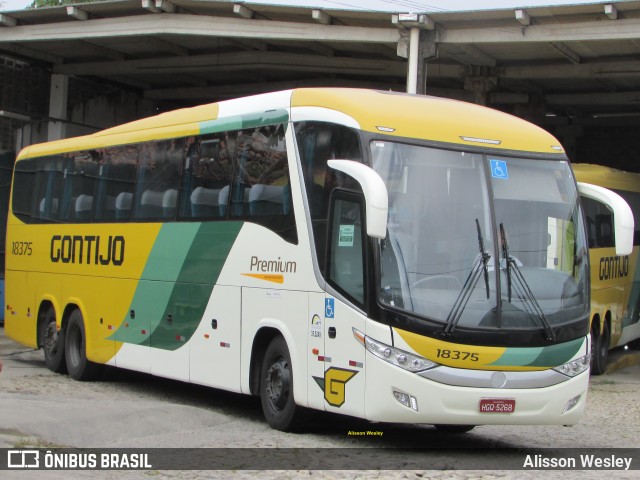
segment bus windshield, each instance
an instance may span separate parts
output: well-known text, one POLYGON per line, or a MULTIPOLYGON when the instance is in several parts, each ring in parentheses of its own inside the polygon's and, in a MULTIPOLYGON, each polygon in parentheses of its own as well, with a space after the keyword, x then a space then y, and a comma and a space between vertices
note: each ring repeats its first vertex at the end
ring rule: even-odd
POLYGON ((373 167, 385 181, 389 192, 388 236, 380 242, 378 295, 381 303, 425 320, 442 324, 444 333, 454 334, 457 329, 490 330, 498 328, 540 330, 548 341, 556 341, 556 328, 586 317, 588 287, 585 236, 575 183, 567 161, 529 159, 447 150, 388 141, 374 141, 370 144, 373 167))

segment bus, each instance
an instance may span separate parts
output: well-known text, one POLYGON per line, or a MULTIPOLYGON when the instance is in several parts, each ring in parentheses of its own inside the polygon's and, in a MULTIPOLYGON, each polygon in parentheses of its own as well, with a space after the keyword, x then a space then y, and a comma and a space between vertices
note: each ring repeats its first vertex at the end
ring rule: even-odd
MULTIPOLYGON (((5 286, 4 282, 5 260, 6 224, 9 203, 9 197, 11 185, 11 180, 15 156, 15 152, 11 151, 0 152, 0 304, 4 305, 4 296, 5 286)), ((0 324, 4 324, 4 308, 0 313, 0 324)))
POLYGON ((590 198, 583 198, 582 202, 585 215, 591 266, 591 326, 593 350, 591 372, 597 375, 605 373, 610 349, 629 344, 637 346, 640 335, 640 271, 638 264, 638 247, 640 243, 640 226, 637 221, 640 217, 640 174, 627 172, 604 166, 588 164, 573 164, 573 169, 577 180, 604 187, 617 193, 628 203, 636 220, 633 241, 633 252, 629 255, 619 256, 614 250, 615 237, 613 227, 613 213, 603 202, 590 198))
MULTIPOLYGON (((585 408, 590 361, 589 318, 589 271, 586 232, 576 183, 564 151, 549 133, 515 117, 480 106, 441 98, 357 89, 309 88, 263 94, 168 112, 85 136, 30 146, 19 153, 15 166, 8 227, 6 334, 28 347, 43 348, 46 367, 77 380, 95 379, 105 364, 259 397, 268 425, 283 431, 300 429, 309 408, 382 422, 436 425, 439 429, 462 432, 483 424, 575 424, 585 408)), ((589 194, 609 199, 607 189, 589 194)), ((622 232, 615 243, 623 250, 625 236, 622 232)), ((616 216, 616 227, 625 221, 624 212, 616 216)))

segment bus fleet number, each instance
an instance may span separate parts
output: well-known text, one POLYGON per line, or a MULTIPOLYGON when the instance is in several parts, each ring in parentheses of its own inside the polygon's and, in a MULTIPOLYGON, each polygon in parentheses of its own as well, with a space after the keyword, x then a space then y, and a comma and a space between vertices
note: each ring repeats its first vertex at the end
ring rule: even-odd
POLYGON ((12 254, 20 256, 28 256, 32 255, 32 242, 22 242, 12 242, 12 254))
POLYGON ((466 352, 462 351, 443 349, 437 349, 437 357, 442 358, 456 360, 469 360, 475 362, 479 361, 479 357, 477 353, 466 352))

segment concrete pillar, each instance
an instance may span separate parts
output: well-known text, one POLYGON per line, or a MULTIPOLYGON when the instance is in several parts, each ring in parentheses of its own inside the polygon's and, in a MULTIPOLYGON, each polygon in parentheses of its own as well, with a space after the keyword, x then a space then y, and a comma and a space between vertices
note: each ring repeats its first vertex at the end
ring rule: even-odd
POLYGON ((417 93, 418 77, 419 63, 421 59, 419 54, 420 46, 420 29, 414 27, 410 29, 408 60, 407 85, 407 93, 413 94, 417 93))
POLYGON ((24 123, 22 127, 16 130, 16 153, 28 146, 32 144, 32 125, 29 123, 24 123))
POLYGON ((489 93, 497 86, 498 82, 497 76, 487 75, 477 75, 473 76, 467 76, 464 80, 464 89, 473 92, 474 96, 474 103, 485 106, 488 105, 489 93))
POLYGON ((436 58, 436 35, 435 31, 413 27, 408 30, 403 30, 398 44, 397 55, 408 59, 407 70, 407 93, 411 93, 424 94, 426 88, 427 60, 431 58, 436 58))
POLYGON ((67 107, 68 99, 68 92, 69 76, 61 74, 51 74, 49 117, 51 119, 49 122, 47 139, 50 141, 65 138, 66 134, 67 107))

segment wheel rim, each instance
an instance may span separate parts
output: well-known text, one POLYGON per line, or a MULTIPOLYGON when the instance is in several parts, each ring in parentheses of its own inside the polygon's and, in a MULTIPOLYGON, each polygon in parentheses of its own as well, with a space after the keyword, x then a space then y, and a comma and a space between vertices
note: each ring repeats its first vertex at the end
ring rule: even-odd
POLYGON ((80 364, 81 357, 80 353, 82 348, 82 334, 79 328, 76 327, 71 329, 68 333, 69 337, 68 352, 67 351, 68 358, 72 365, 76 366, 80 364))
POLYGON ((47 326, 45 332, 44 343, 44 347, 45 353, 48 357, 52 357, 56 355, 57 351, 57 346, 58 332, 56 327, 55 322, 50 322, 47 326))
POLYGON ((606 359, 608 355, 609 345, 608 333, 608 329, 605 327, 599 343, 600 352, 599 353, 601 359, 606 359))
POLYGON ((272 408, 276 411, 282 410, 285 406, 289 397, 290 387, 290 372, 286 358, 280 357, 273 362, 267 372, 265 385, 267 397, 272 408))

